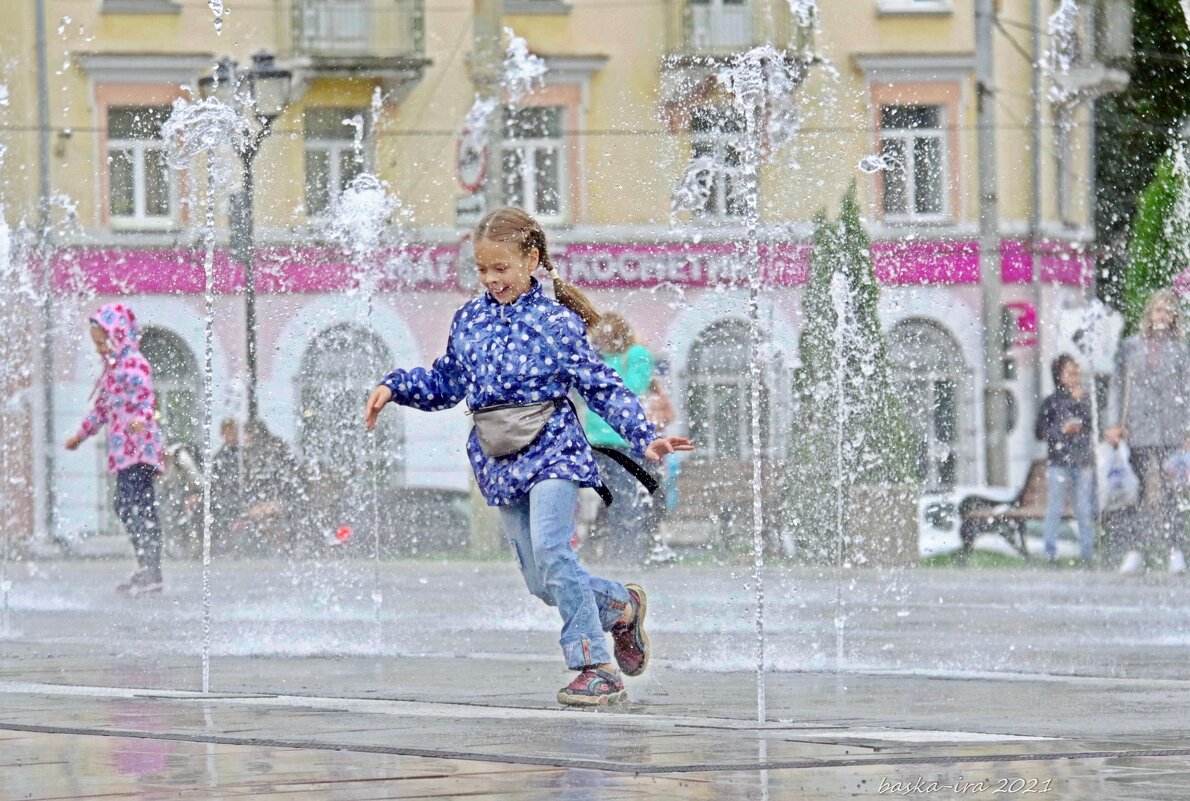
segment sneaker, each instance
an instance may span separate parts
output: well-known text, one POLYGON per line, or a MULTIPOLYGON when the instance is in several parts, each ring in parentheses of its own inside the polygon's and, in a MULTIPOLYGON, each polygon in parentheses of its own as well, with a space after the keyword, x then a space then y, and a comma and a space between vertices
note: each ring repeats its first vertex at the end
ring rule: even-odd
POLYGON ((572 682, 558 692, 557 698, 561 704, 576 706, 596 706, 624 702, 627 696, 621 677, 608 671, 592 666, 586 666, 572 682))
POLYGON ((650 645, 648 636, 644 630, 644 624, 647 611, 647 596, 643 588, 635 584, 627 584, 629 599, 635 611, 633 622, 629 624, 618 623, 613 626, 611 631, 614 645, 614 654, 617 664, 625 675, 633 677, 642 674, 648 665, 650 645))
POLYGON ((1145 568, 1144 560, 1140 552, 1136 550, 1131 550, 1126 553, 1118 571, 1122 574, 1138 574, 1144 572, 1145 568))
POLYGON ((132 574, 129 580, 117 586, 117 592, 134 597, 141 595, 160 592, 163 590, 163 583, 160 571, 154 571, 148 568, 141 568, 132 574))
POLYGON ((1182 551, 1176 547, 1171 549, 1168 565, 1168 569, 1171 574, 1180 574, 1186 572, 1186 562, 1185 557, 1182 551))

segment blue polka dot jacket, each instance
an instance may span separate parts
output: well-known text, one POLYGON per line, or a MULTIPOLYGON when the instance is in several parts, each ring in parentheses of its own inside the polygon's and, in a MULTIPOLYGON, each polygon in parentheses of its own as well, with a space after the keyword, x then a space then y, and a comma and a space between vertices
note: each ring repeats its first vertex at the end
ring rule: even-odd
MULTIPOLYGON (((546 297, 535 278, 529 291, 512 303, 503 306, 487 293, 468 302, 454 315, 445 352, 429 369, 395 370, 380 382, 392 391, 392 402, 425 411, 448 409, 465 399, 472 410, 503 404, 526 404, 567 397, 575 389, 593 411, 608 422, 627 441, 638 458, 657 435, 637 399, 589 343, 584 324, 575 312, 546 297)), ((568 479, 588 488, 602 484, 590 447, 571 404, 561 404, 536 440, 522 452, 499 458, 485 456, 473 429, 467 443, 467 452, 480 488, 489 506, 505 506, 525 496, 536 483, 548 479, 568 479)))

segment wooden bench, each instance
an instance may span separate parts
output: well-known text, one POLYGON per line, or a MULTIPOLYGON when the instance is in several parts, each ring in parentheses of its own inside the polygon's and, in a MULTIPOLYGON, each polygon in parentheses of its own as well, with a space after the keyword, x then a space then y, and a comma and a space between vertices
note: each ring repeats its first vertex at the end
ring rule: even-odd
MULTIPOLYGON (((750 542, 753 501, 753 467, 750 461, 738 460, 689 458, 682 461, 677 480, 678 495, 677 504, 664 521, 666 541, 676 545, 696 545, 713 544, 730 548, 734 541, 746 539, 750 542)), ((785 469, 783 464, 768 459, 762 466, 764 479, 763 500, 767 531, 775 531, 772 515, 780 501, 785 469)))
MULTIPOLYGON (((1029 555, 1026 543, 1026 523, 1031 520, 1043 520, 1046 513, 1047 492, 1046 481, 1047 460, 1041 459, 1031 463, 1024 485, 1015 498, 1009 501, 998 501, 981 495, 969 495, 962 498, 959 504, 960 534, 964 558, 970 554, 976 537, 984 533, 996 533, 1003 537, 1017 552, 1027 559, 1029 555)), ((1074 515, 1070 499, 1063 512, 1063 519, 1072 519, 1074 515)))

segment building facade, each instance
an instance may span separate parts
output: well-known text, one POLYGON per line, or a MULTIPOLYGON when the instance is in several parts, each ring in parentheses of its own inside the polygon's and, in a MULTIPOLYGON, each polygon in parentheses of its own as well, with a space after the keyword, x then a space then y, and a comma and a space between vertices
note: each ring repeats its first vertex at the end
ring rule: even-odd
MULTIPOLYGON (((558 0, 504 0, 501 18, 549 67, 540 86, 498 112, 502 129, 481 157, 500 167, 502 201, 522 205, 546 223, 560 269, 588 291, 599 306, 622 311, 661 361, 681 427, 703 445, 698 458, 728 462, 752 456, 746 430, 748 324, 737 251, 747 225, 730 168, 740 161, 740 123, 714 77, 734 54, 770 41, 806 69, 793 96, 797 135, 759 174, 763 317, 769 337, 762 371, 767 457, 786 454, 812 219, 855 185, 871 235, 896 381, 917 432, 927 488, 984 483, 984 355, 979 241, 978 122, 973 0, 866 0, 825 4, 808 24, 788 0, 676 0, 611 4, 558 0), (702 157, 729 167, 711 181, 698 209, 674 212, 673 194, 692 159, 702 157)), ((475 97, 473 21, 491 6, 438 0, 284 0, 231 7, 218 32, 208 4, 189 0, 47 0, 46 127, 38 123, 37 58, 5 58, 3 205, 10 230, 47 231, 52 245, 41 263, 24 251, 36 279, 42 262, 51 266, 53 374, 37 371, 26 383, 28 448, 39 466, 48 442, 63 442, 82 416, 98 369, 84 329, 89 309, 116 297, 129 299, 145 326, 145 351, 155 366, 167 439, 197 440, 204 350, 203 245, 206 175, 168 166, 162 128, 174 101, 188 97, 221 55, 246 63, 266 49, 294 76, 289 102, 254 163, 260 416, 306 461, 361 452, 361 397, 392 366, 426 365, 441 352, 452 313, 475 289, 466 236, 477 202, 460 161, 462 122, 475 97), (327 234, 340 191, 360 172, 374 172, 409 217, 374 258, 352 260, 327 234), (45 151, 52 199, 43 218, 36 176, 45 151), (53 420, 39 420, 39 386, 50 380, 53 420), (377 276, 375 295, 360 289, 363 273, 377 276)), ((1062 311, 1083 305, 1094 277, 1091 222, 1093 98, 1124 82, 1117 1, 1089 0, 1080 8, 1077 61, 1055 74, 1034 68, 1027 51, 1051 48, 1044 22, 1058 5, 1047 0, 1002 0, 994 49, 997 179, 1007 360, 1009 483, 1019 483, 1036 449, 1030 425, 1048 359, 1067 346, 1056 328, 1062 311)), ((392 414, 385 436, 391 486, 468 489, 462 445, 469 423, 462 411, 392 414)), ((216 192, 215 419, 245 415, 245 271, 229 253, 229 190, 216 192)), ((52 459, 59 529, 80 533, 112 526, 98 447, 52 459)), ((1 53, 36 55, 36 18, 24 3, 0 41, 1 53)), ((240 185, 240 163, 228 150, 216 171, 227 187, 240 185)), ((30 493, 43 499, 45 476, 32 469, 30 493)))

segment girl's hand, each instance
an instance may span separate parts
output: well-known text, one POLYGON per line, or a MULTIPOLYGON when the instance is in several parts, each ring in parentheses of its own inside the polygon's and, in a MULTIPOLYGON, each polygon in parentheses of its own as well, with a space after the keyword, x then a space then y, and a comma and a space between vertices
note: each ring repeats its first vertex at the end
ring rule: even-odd
POLYGON ((1121 427, 1110 427, 1105 432, 1105 439, 1112 447, 1118 447, 1121 441, 1126 438, 1126 431, 1121 427))
POLYGON ((78 448, 80 444, 80 440, 77 435, 73 435, 67 440, 65 444, 65 448, 70 451, 74 451, 78 448))
POLYGON ((665 455, 680 451, 694 451, 694 445, 689 439, 681 437, 659 437, 650 443, 645 452, 645 457, 653 461, 661 461, 665 455))
POLYGON ((129 424, 128 431, 133 435, 139 435, 144 432, 145 428, 144 422, 140 420, 134 420, 129 424))
POLYGON ((371 430, 375 428, 379 413, 392 398, 392 391, 386 386, 380 384, 371 394, 366 404, 365 413, 365 424, 367 429, 371 430))

